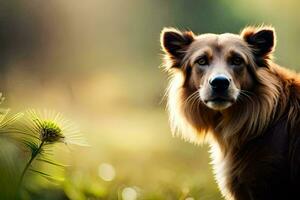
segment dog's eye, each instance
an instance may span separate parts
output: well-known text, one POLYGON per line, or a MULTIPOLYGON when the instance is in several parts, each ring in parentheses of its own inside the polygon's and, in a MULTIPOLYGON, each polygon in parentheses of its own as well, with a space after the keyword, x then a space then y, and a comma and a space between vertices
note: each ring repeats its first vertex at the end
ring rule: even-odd
POLYGON ((231 59, 231 64, 233 65, 237 65, 238 66, 242 64, 243 63, 243 59, 240 57, 236 57, 238 56, 234 57, 231 59))
POLYGON ((206 56, 202 56, 204 57, 200 57, 197 61, 198 64, 202 66, 207 65, 208 65, 208 60, 206 56))

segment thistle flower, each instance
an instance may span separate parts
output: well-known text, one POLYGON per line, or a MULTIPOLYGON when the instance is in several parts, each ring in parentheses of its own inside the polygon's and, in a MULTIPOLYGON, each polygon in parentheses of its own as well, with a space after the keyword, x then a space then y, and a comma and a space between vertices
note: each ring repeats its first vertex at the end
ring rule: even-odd
POLYGON ((54 122, 53 121, 45 120, 40 124, 41 128, 40 126, 41 131, 40 136, 41 141, 49 142, 51 143, 59 141, 64 139, 64 136, 62 135, 62 131, 60 127, 54 122))
POLYGON ((37 111, 31 109, 25 112, 25 120, 22 130, 28 134, 43 142, 48 144, 60 142, 67 144, 74 144, 83 146, 87 145, 87 144, 81 135, 77 127, 73 123, 66 119, 59 113, 52 111, 44 110, 43 112, 37 111))
MULTIPOLYGON (((0 134, 7 134, 11 132, 13 128, 13 124, 19 119, 23 116, 23 113, 11 114, 10 109, 0 109, 0 134)), ((0 102, 1 100, 1 92, 0 94, 0 102)), ((1 101, 0 103, 1 105, 1 101)))
MULTIPOLYGON (((23 113, 11 114, 10 109, 0 108, 0 134, 7 134, 12 132, 14 123, 23 116, 23 113)), ((0 104, 2 104, 5 98, 3 96, 1 92, 0 93, 0 104)))
POLYGON ((39 174, 48 179, 52 179, 54 178, 50 175, 32 168, 32 162, 37 161, 52 165, 63 166, 50 159, 51 151, 53 147, 52 145, 58 143, 82 145, 88 145, 81 136, 78 129, 71 122, 67 120, 59 113, 53 111, 49 111, 45 110, 41 112, 30 109, 31 110, 26 111, 25 114, 24 122, 20 123, 20 127, 16 131, 23 134, 22 142, 29 148, 31 152, 31 156, 24 169, 21 175, 19 185, 20 189, 25 175, 28 170, 39 174))

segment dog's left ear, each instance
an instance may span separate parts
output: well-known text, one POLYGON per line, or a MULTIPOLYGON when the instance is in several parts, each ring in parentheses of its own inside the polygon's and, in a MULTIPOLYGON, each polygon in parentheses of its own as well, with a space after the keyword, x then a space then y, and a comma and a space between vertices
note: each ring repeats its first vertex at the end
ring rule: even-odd
POLYGON ((254 27, 245 27, 241 33, 241 35, 243 38, 249 45, 253 50, 253 54, 258 57, 269 58, 269 57, 274 50, 275 49, 276 37, 274 28, 270 27, 258 27, 260 28, 254 27))

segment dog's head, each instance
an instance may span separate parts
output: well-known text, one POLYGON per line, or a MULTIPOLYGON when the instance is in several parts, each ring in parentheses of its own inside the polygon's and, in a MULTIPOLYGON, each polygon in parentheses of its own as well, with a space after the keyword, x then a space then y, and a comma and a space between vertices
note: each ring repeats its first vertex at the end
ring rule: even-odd
POLYGON ((201 102, 209 108, 215 110, 224 110, 235 104, 239 97, 241 95, 255 86, 257 68, 262 67, 268 67, 267 63, 275 46, 275 34, 273 28, 267 27, 253 28, 255 27, 248 27, 244 29, 240 35, 226 33, 224 34, 207 34, 195 35, 190 31, 182 32, 172 28, 166 28, 162 31, 161 38, 161 44, 163 49, 166 54, 167 66, 168 70, 172 71, 176 71, 184 75, 184 81, 183 86, 193 92, 198 92, 201 102))

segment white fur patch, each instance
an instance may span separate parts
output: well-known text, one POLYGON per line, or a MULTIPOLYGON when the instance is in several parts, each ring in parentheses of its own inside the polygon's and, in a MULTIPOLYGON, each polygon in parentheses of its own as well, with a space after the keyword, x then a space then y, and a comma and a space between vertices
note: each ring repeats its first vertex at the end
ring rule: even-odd
POLYGON ((227 179, 229 171, 230 160, 228 157, 224 157, 224 155, 221 150, 217 142, 210 142, 210 156, 212 160, 211 163, 213 168, 214 176, 222 195, 224 196, 226 200, 233 200, 235 199, 231 193, 228 188, 228 184, 227 179))
POLYGON ((171 128, 172 134, 177 136, 177 135, 181 136, 184 140, 194 143, 198 144, 202 142, 199 141, 203 141, 203 137, 202 139, 198 134, 194 134, 197 132, 194 127, 191 126, 187 121, 185 117, 183 117, 181 106, 178 102, 180 102, 181 97, 180 99, 181 92, 178 91, 181 89, 183 80, 183 76, 176 74, 176 76, 172 77, 172 81, 170 83, 168 90, 168 101, 167 106, 169 114, 169 120, 171 128))
POLYGON ((183 80, 183 77, 178 75, 172 77, 172 81, 170 83, 168 90, 168 103, 167 107, 169 112, 169 117, 171 128, 173 135, 180 135, 184 139, 190 142, 199 144, 209 140, 210 146, 210 151, 212 162, 211 162, 217 183, 222 194, 227 200, 235 200, 233 196, 228 189, 228 185, 227 180, 229 167, 228 167, 230 163, 228 158, 224 158, 224 156, 220 149, 218 143, 214 139, 210 137, 213 134, 207 134, 205 139, 201 138, 201 134, 197 134, 197 130, 188 123, 182 112, 181 106, 178 102, 182 99, 180 97, 181 93, 179 91, 181 88, 183 80))

